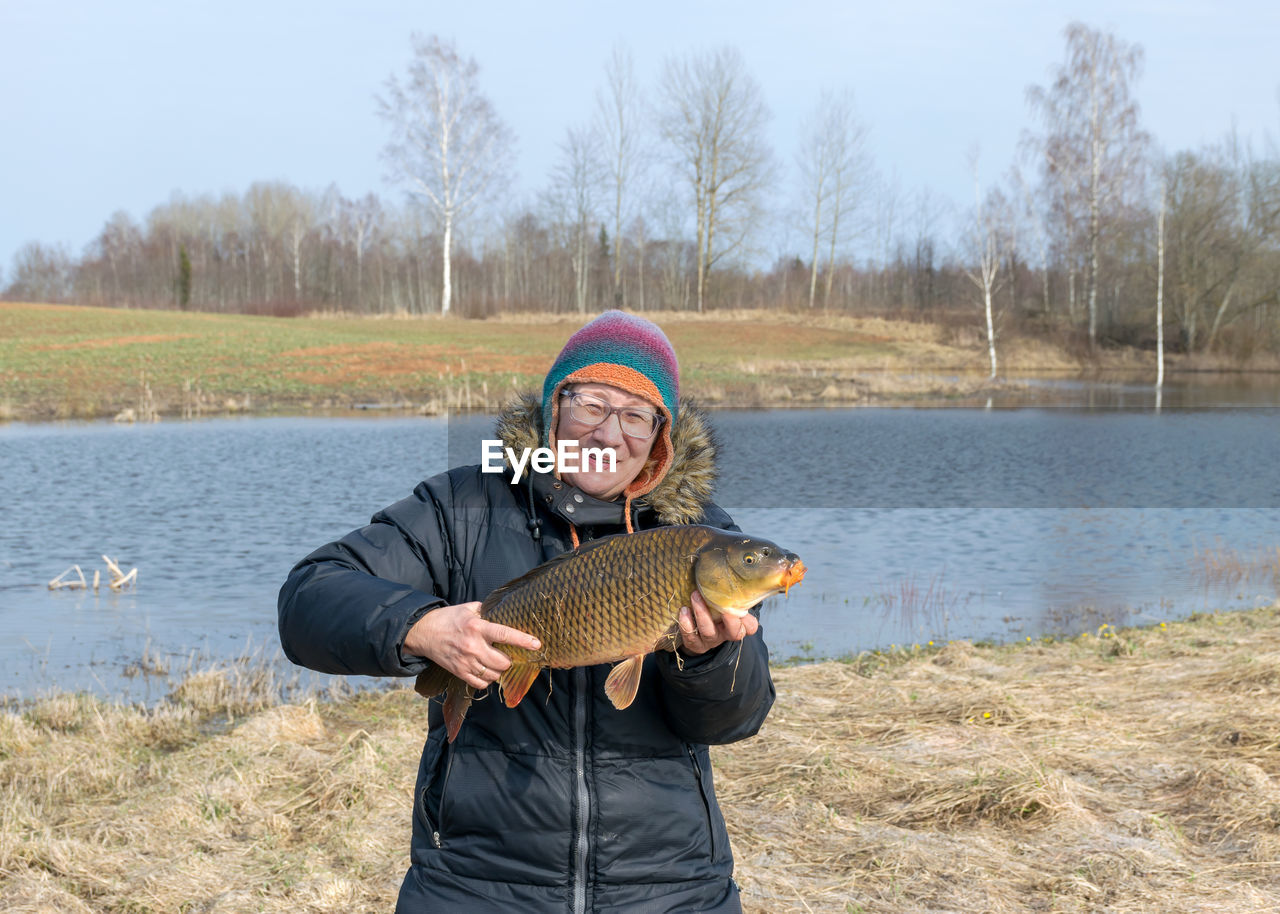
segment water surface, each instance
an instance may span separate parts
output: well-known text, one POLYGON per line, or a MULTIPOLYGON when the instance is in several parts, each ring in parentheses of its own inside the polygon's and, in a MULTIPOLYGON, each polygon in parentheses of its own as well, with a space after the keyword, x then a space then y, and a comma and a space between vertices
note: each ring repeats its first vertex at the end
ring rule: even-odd
MULTIPOLYGON (((774 656, 838 656, 870 648, 952 638, 1016 639, 1118 624, 1175 619, 1196 610, 1256 606, 1276 599, 1275 574, 1261 570, 1280 544, 1280 411, 1273 409, 1164 409, 952 409, 722 410, 712 414, 724 453, 718 499, 747 531, 769 537, 802 554, 811 570, 803 585, 765 608, 764 623, 774 656)), ((145 655, 163 661, 175 677, 190 665, 256 651, 276 659, 275 597, 290 566, 312 549, 366 522, 377 509, 408 494, 417 482, 460 459, 475 463, 492 420, 470 418, 228 419, 135 426, 98 423, 0 426, 0 473, 5 493, 0 547, 0 694, 23 697, 53 688, 88 689, 129 699, 153 699, 168 691, 167 678, 123 675, 145 655), (136 592, 48 591, 47 581, 75 562, 91 576, 103 552, 140 572, 136 592)))

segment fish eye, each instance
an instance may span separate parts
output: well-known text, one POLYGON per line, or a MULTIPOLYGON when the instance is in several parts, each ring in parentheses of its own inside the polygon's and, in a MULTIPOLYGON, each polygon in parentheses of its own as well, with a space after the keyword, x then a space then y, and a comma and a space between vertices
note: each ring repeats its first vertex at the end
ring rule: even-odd
POLYGON ((748 554, 743 559, 744 563, 749 565, 754 564, 755 560, 754 555, 748 554))

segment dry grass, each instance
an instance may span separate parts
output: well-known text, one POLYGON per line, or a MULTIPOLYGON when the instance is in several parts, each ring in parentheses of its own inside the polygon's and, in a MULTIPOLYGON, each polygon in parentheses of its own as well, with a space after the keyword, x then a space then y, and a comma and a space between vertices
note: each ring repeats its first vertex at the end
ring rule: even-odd
MULTIPOLYGON (((976 647, 960 641, 931 652, 909 651, 776 670, 779 702, 758 738, 714 751, 718 788, 732 834, 744 896, 750 912, 1105 911, 1123 912, 1267 911, 1280 909, 1280 605, 1254 612, 1204 615, 1187 622, 1014 647, 976 647)), ((0 909, 18 912, 316 911, 390 910, 407 858, 411 789, 425 724, 421 702, 408 688, 276 705, 264 673, 225 670, 190 675, 169 701, 149 710, 116 706, 83 696, 57 695, 0 714, 0 909)))
POLYGON ((958 642, 931 656, 915 656, 866 676, 854 665, 830 664, 778 671, 779 706, 759 739, 718 752, 720 790, 738 855, 740 879, 756 911, 1025 911, 1242 912, 1280 908, 1280 607, 1250 613, 1208 616, 1146 630, 1113 630, 1063 643, 980 649, 958 642))
POLYGON ((1242 554, 1231 547, 1220 546, 1212 548, 1198 549, 1193 560, 1193 572, 1205 587, 1232 587, 1245 582, 1269 583, 1273 586, 1280 587, 1280 546, 1269 549, 1259 549, 1250 554, 1242 554))

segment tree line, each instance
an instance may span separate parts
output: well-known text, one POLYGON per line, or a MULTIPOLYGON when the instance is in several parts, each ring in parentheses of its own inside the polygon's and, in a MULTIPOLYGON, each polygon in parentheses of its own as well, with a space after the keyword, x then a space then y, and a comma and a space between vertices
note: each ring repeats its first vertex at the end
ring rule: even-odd
POLYGON ((1236 357, 1280 349, 1280 154, 1271 143, 1260 153, 1234 135, 1200 149, 1163 153, 1142 126, 1135 91, 1141 76, 1142 48, 1078 22, 1065 29, 1065 55, 1048 83, 1027 88, 1031 117, 1018 156, 997 183, 981 187, 975 149, 973 206, 958 210, 927 190, 906 192, 878 172, 867 151, 868 130, 848 89, 825 92, 814 102, 785 165, 766 137, 770 111, 742 56, 732 47, 667 59, 655 86, 641 87, 629 52, 620 45, 608 60, 591 115, 565 131, 555 167, 535 199, 510 205, 514 138, 482 90, 478 64, 439 38, 414 36, 410 66, 388 79, 376 103, 389 132, 383 159, 405 198, 400 202, 265 181, 223 196, 175 196, 138 222, 122 211, 113 215, 79 257, 60 247, 31 242, 16 254, 4 298, 281 314, 327 309, 361 313, 456 313, 479 316, 534 310, 769 308, 926 316, 980 327, 996 374, 996 338, 1012 327, 1071 338, 1087 349, 1116 342, 1154 346, 1156 290, 1162 291, 1164 344, 1185 352, 1220 352, 1236 357))

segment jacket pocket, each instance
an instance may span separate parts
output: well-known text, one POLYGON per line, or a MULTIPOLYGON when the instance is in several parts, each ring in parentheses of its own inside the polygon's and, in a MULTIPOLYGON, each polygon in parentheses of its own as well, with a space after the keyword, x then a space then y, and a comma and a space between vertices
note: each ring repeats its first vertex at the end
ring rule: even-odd
POLYGON ((717 822, 718 817, 718 807, 704 771, 704 767, 695 749, 691 744, 686 747, 693 769, 694 776, 703 805, 710 849, 710 856, 713 861, 719 860, 723 849, 719 846, 717 822))
POLYGON ((444 828, 443 813, 449 775, 452 765, 453 753, 447 746, 441 749, 441 756, 432 767, 432 775, 418 790, 416 801, 417 810, 426 826, 428 837, 433 847, 440 850, 444 845, 444 828))

